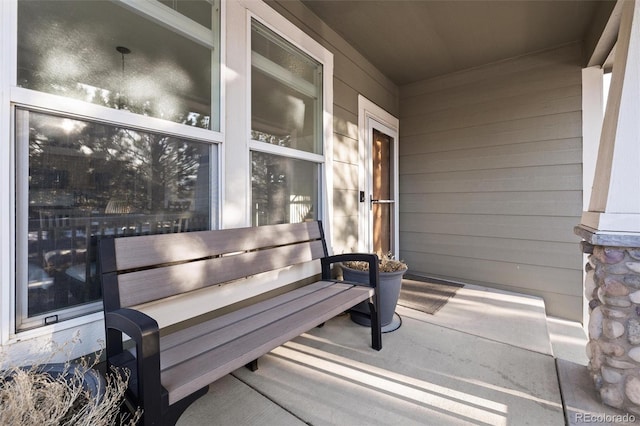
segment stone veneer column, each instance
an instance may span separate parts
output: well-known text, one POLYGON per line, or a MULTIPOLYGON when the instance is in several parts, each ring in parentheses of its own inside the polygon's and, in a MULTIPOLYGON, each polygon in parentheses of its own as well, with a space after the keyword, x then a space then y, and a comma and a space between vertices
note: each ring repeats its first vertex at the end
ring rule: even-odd
POLYGON ((625 410, 635 415, 640 415, 640 198, 638 194, 640 179, 640 168, 637 163, 640 156, 640 72, 640 0, 618 0, 604 30, 606 36, 600 39, 608 48, 611 40, 616 39, 613 72, 603 123, 593 183, 588 210, 583 212, 580 225, 574 229, 584 240, 583 251, 590 254, 585 282, 586 296, 590 301, 589 340, 587 351, 590 360, 589 367, 596 388, 605 404, 625 410), (617 30, 617 38, 611 35, 617 30))
POLYGON ((590 316, 588 328, 589 340, 586 350, 590 361, 588 367, 596 388, 604 404, 623 410, 635 415, 640 415, 640 236, 626 236, 614 233, 610 234, 595 233, 579 225, 574 231, 583 238, 583 252, 590 255, 586 265, 585 296, 589 300, 590 316))

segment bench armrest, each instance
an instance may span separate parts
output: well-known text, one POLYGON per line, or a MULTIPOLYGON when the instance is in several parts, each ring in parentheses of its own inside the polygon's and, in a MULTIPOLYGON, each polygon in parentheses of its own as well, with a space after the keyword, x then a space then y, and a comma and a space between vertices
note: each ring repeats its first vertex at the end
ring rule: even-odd
POLYGON ((136 371, 131 373, 136 375, 138 399, 144 400, 159 392, 161 392, 160 369, 159 329, 156 321, 148 315, 133 309, 122 308, 105 313, 105 325, 107 337, 107 359, 113 358, 122 353, 122 333, 127 334, 136 344, 136 371))
POLYGON ((331 279, 331 264, 352 261, 361 261, 369 263, 369 282, 370 286, 377 289, 379 280, 379 260, 377 255, 368 253, 344 253, 321 258, 322 272, 322 279, 325 280, 331 279))
MULTIPOLYGON (((152 336, 159 333, 158 324, 154 319, 139 311, 127 308, 123 308, 105 313, 105 326, 107 330, 116 330, 121 333, 124 333, 130 337, 136 342, 136 346, 141 345, 143 341, 153 337, 152 336)), ((108 341, 107 345, 117 346, 117 342, 112 342, 108 341)))
MULTIPOLYGON (((372 347, 377 350, 381 350, 382 346, 382 340, 380 316, 380 309, 381 305, 379 293, 379 260, 377 255, 368 253, 345 253, 321 258, 322 276, 322 280, 331 280, 331 265, 335 263, 351 261, 363 261, 369 263, 369 286, 375 289, 374 293, 368 304, 370 311, 372 342, 372 347)), ((351 283, 349 284, 360 285, 367 285, 365 284, 351 283)))

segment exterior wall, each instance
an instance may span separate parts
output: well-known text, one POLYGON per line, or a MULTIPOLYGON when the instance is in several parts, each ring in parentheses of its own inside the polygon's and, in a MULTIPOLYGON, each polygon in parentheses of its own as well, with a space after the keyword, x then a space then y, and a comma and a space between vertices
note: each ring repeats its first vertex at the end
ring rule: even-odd
POLYGON ((334 104, 333 201, 333 218, 331 235, 333 242, 333 251, 337 253, 356 251, 358 244, 358 112, 358 95, 361 94, 396 117, 399 113, 399 101, 398 88, 350 45, 301 3, 297 1, 267 1, 268 4, 334 54, 334 104))
POLYGON ((439 277, 540 296, 545 299, 548 314, 578 321, 582 320, 582 258, 573 234, 573 226, 579 222, 582 207, 581 78, 581 49, 578 43, 521 57, 405 86, 400 90, 400 256, 408 262, 413 273, 439 277))

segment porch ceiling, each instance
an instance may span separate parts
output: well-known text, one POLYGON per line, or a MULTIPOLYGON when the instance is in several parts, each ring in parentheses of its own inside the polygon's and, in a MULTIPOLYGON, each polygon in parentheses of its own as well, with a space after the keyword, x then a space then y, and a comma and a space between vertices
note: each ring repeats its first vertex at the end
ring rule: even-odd
POLYGON ((614 1, 568 0, 507 0, 499 1, 483 0, 467 1, 445 0, 386 0, 382 1, 360 0, 301 0, 304 4, 353 46, 396 84, 402 85, 498 61, 576 41, 588 41, 611 11, 614 1))

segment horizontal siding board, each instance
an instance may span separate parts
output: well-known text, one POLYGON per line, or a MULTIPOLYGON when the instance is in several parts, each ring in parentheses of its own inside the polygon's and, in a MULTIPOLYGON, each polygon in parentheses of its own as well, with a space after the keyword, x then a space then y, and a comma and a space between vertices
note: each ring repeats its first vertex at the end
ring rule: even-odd
POLYGON ((334 238, 333 249, 333 253, 355 252, 358 248, 358 228, 359 220, 357 215, 340 213, 334 212, 332 225, 333 231, 333 240, 334 238))
POLYGON ((509 100, 503 99, 476 104, 471 103, 469 106, 423 114, 402 117, 402 126, 413 129, 412 133, 427 133, 451 129, 472 127, 489 123, 510 121, 528 117, 551 115, 581 110, 581 86, 571 86, 570 90, 562 91, 561 96, 558 96, 558 90, 540 93, 533 95, 515 97, 509 100))
POLYGON ((410 272, 420 275, 433 275, 466 283, 491 286, 493 284, 511 287, 526 294, 529 289, 555 294, 578 296, 582 294, 582 270, 578 269, 558 268, 498 261, 491 261, 458 257, 429 253, 403 251, 401 255, 403 260, 408 263, 410 272))
MULTIPOLYGON (((549 294, 541 293, 538 296, 544 298, 546 312, 548 316, 564 318, 580 323, 584 323, 583 313, 584 296, 580 295, 573 296, 553 293, 549 294)), ((534 296, 539 294, 535 294, 532 292, 534 296)))
POLYGON ((449 89, 439 89, 403 99, 401 106, 403 117, 405 114, 415 115, 427 112, 454 108, 469 105, 470 100, 477 102, 482 102, 499 99, 507 99, 514 96, 528 95, 551 89, 561 89, 567 86, 576 85, 576 74, 581 74, 581 68, 572 64, 549 67, 544 66, 533 69, 525 74, 518 74, 510 75, 501 80, 491 79, 480 85, 473 83, 459 86, 449 89), (429 102, 429 98, 437 98, 439 102, 429 102))
POLYGON ((497 121, 496 116, 504 116, 504 121, 519 117, 527 117, 553 114, 557 112, 573 111, 580 108, 581 84, 575 84, 559 87, 547 88, 543 90, 521 93, 512 93, 507 97, 497 97, 475 98, 469 96, 466 103, 457 103, 447 108, 439 107, 446 105, 447 98, 443 98, 443 104, 437 103, 438 107, 433 107, 431 102, 426 106, 403 113, 403 118, 417 117, 436 118, 451 117, 457 115, 461 117, 475 117, 478 122, 497 121))
POLYGON ((482 66, 477 68, 462 71, 406 85, 400 88, 400 96, 403 102, 407 98, 431 92, 454 88, 465 85, 485 85, 489 82, 504 80, 510 76, 523 76, 542 67, 547 68, 552 67, 580 66, 582 60, 581 55, 581 43, 573 43, 568 45, 539 52, 482 66))
POLYGON ((357 187, 353 189, 338 189, 334 190, 334 201, 336 205, 334 209, 334 215, 344 216, 348 216, 357 215, 357 211, 359 202, 358 197, 359 196, 357 187))
POLYGON ((337 162, 337 160, 334 164, 333 186, 335 190, 357 190, 359 181, 358 174, 358 166, 353 164, 337 162))
POLYGON ((334 96, 333 98, 334 106, 338 106, 344 110, 357 115, 358 111, 358 94, 356 90, 340 78, 334 77, 333 83, 334 85, 334 96))
POLYGON ((431 213, 400 213, 400 220, 403 232, 410 233, 440 234, 451 235, 463 235, 479 237, 489 237, 523 239, 540 241, 563 242, 575 243, 576 239, 572 228, 579 222, 579 216, 560 217, 556 216, 542 216, 497 214, 485 215, 481 214, 431 213))
POLYGON ((345 136, 355 140, 359 139, 358 130, 358 119, 357 114, 352 113, 338 106, 334 105, 334 113, 333 117, 334 133, 336 134, 345 136))
POLYGON ((382 84, 372 78, 371 74, 364 72, 361 67, 350 58, 340 55, 334 55, 334 77, 346 82, 357 93, 365 94, 372 101, 395 116, 399 115, 399 105, 397 91, 390 91, 382 84))
POLYGON ((336 133, 333 140, 333 160, 341 163, 358 164, 358 140, 336 133))
POLYGON ((485 169, 513 167, 524 167, 571 164, 581 164, 582 158, 582 140, 577 138, 559 140, 537 141, 512 145, 503 145, 491 147, 483 147, 460 150, 410 155, 401 157, 401 175, 417 173, 485 169))
POLYGON ((553 140, 571 139, 581 134, 582 119, 580 110, 566 113, 537 117, 529 117, 511 121, 485 124, 469 128, 451 129, 435 132, 419 132, 413 128, 407 127, 403 120, 401 124, 400 155, 404 156, 422 153, 469 149, 553 140))
POLYGON ((561 216, 579 218, 582 212, 581 205, 575 204, 582 199, 582 191, 556 191, 535 193, 526 192, 467 193, 402 194, 400 198, 400 212, 406 213, 474 214, 495 215, 518 215, 529 216, 535 213, 535 215, 556 217, 561 216))
POLYGON ((582 169, 580 163, 571 165, 559 165, 481 170, 440 172, 400 176, 400 194, 414 193, 459 192, 496 192, 525 191, 529 192, 542 191, 569 191, 582 189, 582 169))
POLYGON ((540 241, 509 238, 485 237, 401 232, 400 237, 403 242, 403 249, 412 252, 436 253, 443 255, 479 260, 497 261, 540 266, 548 266, 556 268, 581 269, 582 263, 582 255, 576 242, 560 242, 540 241))

